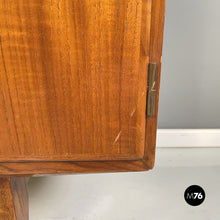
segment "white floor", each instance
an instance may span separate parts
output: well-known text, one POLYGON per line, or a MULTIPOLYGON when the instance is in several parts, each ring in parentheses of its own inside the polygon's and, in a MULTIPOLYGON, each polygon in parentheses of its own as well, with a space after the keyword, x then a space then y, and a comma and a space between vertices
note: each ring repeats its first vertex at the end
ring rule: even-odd
POLYGON ((30 220, 187 220, 220 220, 220 148, 157 148, 156 167, 151 171, 146 172, 130 173, 98 174, 89 174, 32 178, 29 183, 30 211, 30 220), (203 204, 197 207, 193 207, 186 204, 183 195, 186 188, 194 183, 203 187, 206 193, 206 198, 203 204))

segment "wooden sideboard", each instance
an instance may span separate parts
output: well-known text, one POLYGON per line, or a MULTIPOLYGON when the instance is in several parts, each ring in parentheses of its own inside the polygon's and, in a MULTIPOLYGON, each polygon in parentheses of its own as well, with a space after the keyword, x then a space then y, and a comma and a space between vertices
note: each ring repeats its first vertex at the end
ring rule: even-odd
POLYGON ((154 164, 160 78, 165 4, 165 0, 31 0, 14 0, 6 1, 0 0, 0 143, 0 219, 12 220, 16 219, 23 220, 28 219, 28 203, 25 185, 25 176, 31 176, 51 174, 131 171, 143 171, 153 168, 154 164))

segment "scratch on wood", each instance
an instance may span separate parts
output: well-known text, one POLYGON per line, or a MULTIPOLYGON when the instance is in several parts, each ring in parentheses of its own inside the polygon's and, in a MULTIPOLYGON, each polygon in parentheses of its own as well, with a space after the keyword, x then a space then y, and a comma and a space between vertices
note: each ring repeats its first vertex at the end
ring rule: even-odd
POLYGON ((113 143, 114 144, 118 141, 121 135, 122 131, 120 131, 116 137, 113 143))
POLYGON ((136 111, 136 107, 135 107, 130 114, 130 117, 132 117, 136 111))

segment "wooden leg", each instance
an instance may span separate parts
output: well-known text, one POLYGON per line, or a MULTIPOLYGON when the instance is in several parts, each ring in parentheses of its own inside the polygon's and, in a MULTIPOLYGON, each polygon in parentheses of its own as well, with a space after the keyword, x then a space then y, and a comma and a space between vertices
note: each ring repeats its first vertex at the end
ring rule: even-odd
POLYGON ((26 178, 20 177, 4 177, 0 178, 0 220, 27 220, 29 219, 28 214, 29 216, 28 203, 28 195, 26 185, 26 178))

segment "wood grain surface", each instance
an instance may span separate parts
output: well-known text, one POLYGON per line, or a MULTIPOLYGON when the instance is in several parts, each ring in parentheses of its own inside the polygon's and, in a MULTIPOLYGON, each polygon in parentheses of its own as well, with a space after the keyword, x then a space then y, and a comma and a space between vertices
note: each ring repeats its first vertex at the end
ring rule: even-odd
POLYGON ((146 117, 146 97, 148 62, 155 62, 159 63, 158 80, 160 76, 165 5, 165 0, 85 0, 79 1, 65 0, 0 1, 0 116, 1 120, 0 133, 0 175, 31 175, 61 173, 134 171, 150 169, 154 166, 159 92, 159 81, 157 85, 156 115, 152 117, 146 117))
POLYGON ((0 116, 1 120, 0 135, 0 161, 64 160, 85 160, 138 159, 143 156, 145 135, 146 72, 139 69, 140 58, 147 66, 149 59, 149 38, 146 39, 145 32, 141 38, 142 22, 146 23, 144 32, 150 31, 150 1, 132 0, 115 0, 109 1, 91 0, 41 0, 11 0, 9 1, 0 1, 0 92, 0 116), (141 40, 144 36, 144 40, 141 53, 141 40), (144 9, 145 14, 141 16, 144 9))
POLYGON ((0 219, 3 220, 29 220, 28 216, 29 212, 28 207, 28 197, 26 185, 26 179, 21 177, 12 178, 8 177, 9 178, 5 177, 6 178, 0 178, 0 219))

